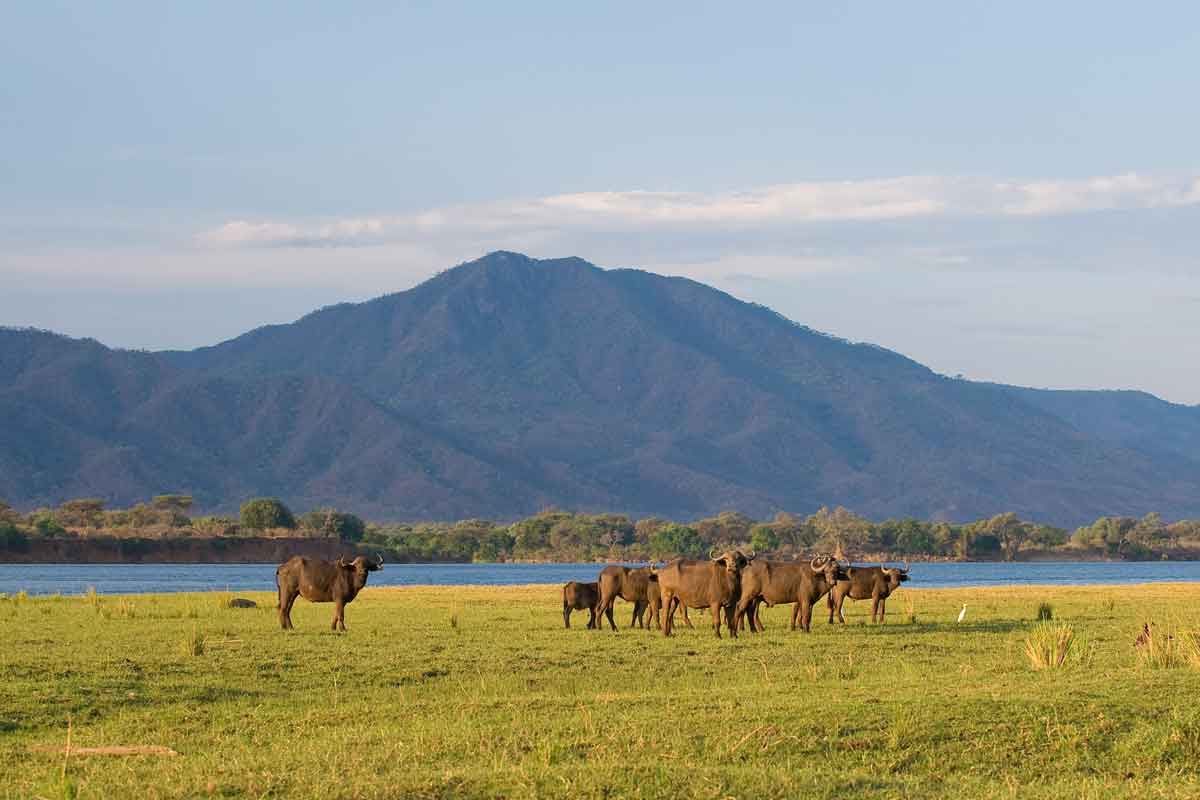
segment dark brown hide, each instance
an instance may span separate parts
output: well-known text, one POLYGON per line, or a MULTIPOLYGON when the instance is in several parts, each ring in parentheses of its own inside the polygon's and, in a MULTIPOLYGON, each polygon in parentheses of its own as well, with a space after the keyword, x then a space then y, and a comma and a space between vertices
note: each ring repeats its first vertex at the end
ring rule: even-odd
POLYGON ((770 607, 779 604, 794 603, 790 630, 796 630, 798 622, 805 632, 810 631, 813 606, 837 583, 840 572, 837 561, 831 557, 821 556, 806 562, 785 562, 755 561, 741 572, 740 597, 735 616, 735 624, 740 631, 745 615, 750 612, 749 625, 752 632, 764 630, 757 616, 760 604, 764 603, 770 607))
POLYGON ((674 613, 679 604, 694 608, 709 608, 712 614, 715 635, 720 639, 721 611, 726 612, 726 624, 732 637, 738 634, 733 624, 733 608, 740 596, 740 573, 751 559, 733 549, 707 561, 677 559, 669 562, 658 574, 666 617, 663 627, 664 637, 672 634, 674 613))
POLYGON ((571 581, 564 585, 562 590, 564 626, 570 628, 570 618, 572 610, 589 610, 589 620, 586 627, 590 629, 597 627, 597 608, 599 601, 599 586, 597 582, 590 582, 586 583, 571 581))
POLYGON ((845 620, 842 614, 842 605, 847 597, 854 600, 872 599, 872 622, 883 622, 886 609, 886 600, 901 584, 909 579, 907 569, 876 567, 849 567, 845 569, 847 577, 845 580, 839 580, 828 596, 829 622, 833 623, 835 619, 844 624, 845 620))
POLYGON ((651 601, 650 596, 652 584, 657 583, 651 567, 632 568, 618 565, 608 565, 600 572, 598 580, 600 597, 597 611, 598 620, 597 627, 601 629, 606 615, 612 630, 617 630, 613 614, 613 607, 618 597, 634 604, 633 615, 630 626, 644 625, 643 615, 651 601))
POLYGON ((331 602, 336 604, 332 630, 346 630, 344 622, 344 606, 352 601, 366 584, 369 572, 382 569, 383 560, 381 555, 376 562, 360 556, 349 562, 341 558, 333 562, 294 556, 278 568, 276 573, 279 601, 279 618, 282 629, 294 628, 289 614, 298 595, 314 603, 331 602))

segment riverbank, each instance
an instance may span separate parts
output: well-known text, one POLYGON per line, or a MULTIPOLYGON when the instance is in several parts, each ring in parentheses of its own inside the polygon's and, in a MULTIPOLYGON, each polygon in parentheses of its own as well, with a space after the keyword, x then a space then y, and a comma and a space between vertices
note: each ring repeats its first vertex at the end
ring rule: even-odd
MULTIPOLYGON (((18 549, 0 549, 0 564, 277 564, 296 554, 328 559, 364 553, 386 552, 390 562, 398 560, 387 548, 345 542, 333 537, 219 537, 181 536, 171 537, 89 536, 30 539, 18 549)), ((1068 547, 1052 549, 1027 549, 1019 552, 1013 562, 1043 562, 1200 561, 1200 548, 1178 548, 1157 552, 1150 558, 1118 558, 1099 548, 1068 547)), ((917 555, 889 552, 863 553, 853 559, 857 563, 899 563, 905 560, 915 563, 1006 563, 1002 557, 959 559, 942 556, 917 555)), ((557 561, 511 559, 500 563, 527 564, 574 563, 569 560, 557 561)), ((397 563, 446 563, 437 561, 424 562, 405 559, 397 563)), ((593 563, 608 563, 602 557, 593 563)))
MULTIPOLYGON (((293 612, 296 632, 279 632, 271 592, 247 593, 259 608, 230 608, 226 593, 0 600, 7 641, 0 654, 0 782, 5 796, 158 797, 649 797, 653 796, 818 797, 972 796, 977 797, 1193 797, 1200 793, 1200 714, 1193 705, 1196 669, 1141 667, 1132 642, 1146 620, 1162 631, 1175 620, 1194 619, 1200 584, 1114 587, 1013 587, 982 589, 903 589, 890 601, 888 625, 866 625, 869 603, 847 604, 847 626, 831 626, 819 617, 810 635, 786 631, 787 608, 767 610, 765 634, 717 640, 703 623, 670 639, 642 631, 584 631, 582 613, 563 631, 558 587, 371 588, 346 609, 347 635, 328 632, 333 607, 299 602, 293 612), (1063 668, 1035 671, 1023 651, 1043 602, 1057 622, 1071 627, 1075 643, 1063 668), (163 747, 179 755, 89 755, 78 748, 163 747), (965 622, 954 621, 965 602, 965 622)), ((629 605, 621 603, 616 618, 627 622, 629 605)))

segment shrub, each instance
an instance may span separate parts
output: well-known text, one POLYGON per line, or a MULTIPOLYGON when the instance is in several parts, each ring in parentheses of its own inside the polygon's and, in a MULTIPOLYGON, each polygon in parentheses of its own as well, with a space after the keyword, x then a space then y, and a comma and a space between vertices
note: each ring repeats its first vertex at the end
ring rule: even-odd
POLYGON ((296 521, 291 511, 277 498, 255 498, 242 504, 240 511, 240 520, 243 527, 260 531, 272 528, 281 528, 292 529, 296 528, 296 521))
POLYGON ((1053 619, 1053 609, 1051 604, 1047 602, 1042 602, 1037 609, 1036 619, 1040 621, 1049 621, 1053 619))

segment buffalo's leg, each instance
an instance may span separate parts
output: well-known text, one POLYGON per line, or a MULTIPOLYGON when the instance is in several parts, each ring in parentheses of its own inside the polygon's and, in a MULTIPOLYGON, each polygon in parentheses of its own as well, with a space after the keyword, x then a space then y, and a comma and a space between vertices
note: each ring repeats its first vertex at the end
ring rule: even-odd
POLYGON ((762 600, 755 603, 751 620, 751 631, 757 630, 757 632, 765 632, 765 627, 762 622, 761 615, 762 609, 765 604, 762 600))
POLYGON ((753 631, 754 598, 750 597, 741 600, 737 603, 732 625, 730 626, 732 630, 739 630, 744 623, 747 613, 750 615, 750 626, 753 631))
POLYGON ((801 621, 801 626, 806 633, 811 631, 812 603, 806 599, 797 604, 800 611, 801 621))
POLYGON ((332 624, 332 630, 337 631, 340 629, 344 631, 345 629, 343 618, 344 610, 344 604, 339 600, 335 605, 335 613, 332 624))
POLYGON ((636 627, 645 628, 644 620, 644 616, 647 605, 645 601, 641 600, 635 600, 634 605, 630 628, 636 627))
POLYGON ((663 602, 665 618, 663 622, 662 631, 664 637, 670 636, 672 632, 674 614, 676 609, 677 601, 673 595, 663 592, 663 602))
POLYGON ((835 613, 837 620, 840 624, 845 624, 845 621, 843 613, 843 606, 846 596, 844 595, 839 595, 834 601, 834 606, 831 612, 831 624, 835 613))
POLYGON ((791 618, 790 629, 793 633, 796 629, 800 617, 801 607, 799 602, 793 604, 791 618))
POLYGON ((739 632, 737 627, 734 624, 734 604, 732 603, 725 606, 726 625, 732 637, 736 638, 739 632))
POLYGON ((884 623, 884 618, 886 611, 886 607, 887 597, 881 597, 879 601, 879 623, 882 624, 884 623))
POLYGON ((871 620, 873 624, 876 622, 880 601, 877 595, 872 598, 872 603, 871 620))
MULTIPOLYGON (((607 618, 613 631, 617 631, 617 626, 615 625, 614 614, 614 600, 610 599, 605 605, 604 610, 604 614, 607 618)), ((602 628, 603 619, 600 623, 602 628)))
POLYGON ((827 604, 829 612, 829 624, 834 624, 835 602, 835 591, 831 590, 827 596, 827 604))
POLYGON ((688 613, 688 609, 687 605, 680 602, 680 604, 682 607, 682 614, 685 625, 689 628, 694 629, 694 626, 689 617, 688 613))
POLYGON ((281 618, 281 624, 284 629, 294 629, 290 614, 298 595, 292 594, 283 602, 281 602, 280 614, 281 618))
POLYGON ((564 601, 563 608, 563 616, 565 628, 570 629, 570 623, 571 607, 564 601))
POLYGON ((587 625, 587 629, 594 629, 598 627, 596 609, 595 605, 588 608, 589 614, 589 620, 587 625))
POLYGON ((718 639, 722 638, 720 633, 721 615, 722 608, 720 604, 713 604, 709 606, 712 617, 714 632, 718 639))

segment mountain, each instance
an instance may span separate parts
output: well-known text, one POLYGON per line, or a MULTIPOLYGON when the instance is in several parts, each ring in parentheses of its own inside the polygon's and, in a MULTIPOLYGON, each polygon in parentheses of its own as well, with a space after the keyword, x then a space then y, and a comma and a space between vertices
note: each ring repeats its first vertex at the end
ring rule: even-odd
POLYGON ((0 497, 23 507, 91 495, 126 504, 168 491, 192 492, 201 506, 229 510, 251 494, 277 494, 299 509, 328 503, 385 519, 515 517, 548 505, 689 518, 733 508, 758 516, 840 503, 872 517, 911 515, 959 520, 1010 510, 1045 521, 1072 525, 1108 513, 1200 516, 1200 411, 1130 392, 1051 392, 950 379, 891 351, 824 335, 696 282, 633 270, 603 270, 579 259, 540 260, 502 251, 444 272, 410 291, 321 309, 292 324, 264 327, 218 345, 185 352, 132 353, 38 331, 0 330, 0 413, 10 420, 0 431, 0 497))

